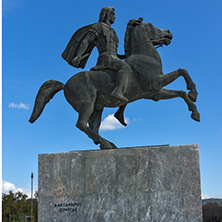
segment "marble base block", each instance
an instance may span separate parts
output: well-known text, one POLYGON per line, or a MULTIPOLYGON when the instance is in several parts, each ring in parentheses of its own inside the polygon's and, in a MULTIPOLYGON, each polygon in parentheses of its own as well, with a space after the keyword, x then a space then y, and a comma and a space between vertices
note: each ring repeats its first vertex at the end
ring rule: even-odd
POLYGON ((191 145, 167 146, 155 146, 124 148, 113 150, 104 150, 76 151, 64 153, 39 154, 39 183, 38 191, 39 195, 38 218, 38 222, 150 222, 202 222, 202 210, 200 180, 199 155, 199 149, 198 145, 191 145))

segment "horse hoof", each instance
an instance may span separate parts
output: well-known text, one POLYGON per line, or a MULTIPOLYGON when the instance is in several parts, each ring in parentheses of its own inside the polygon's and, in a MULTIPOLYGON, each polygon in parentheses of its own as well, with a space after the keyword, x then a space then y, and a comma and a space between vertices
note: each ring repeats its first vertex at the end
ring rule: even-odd
POLYGON ((118 149, 115 145, 115 144, 110 142, 110 143, 112 147, 112 149, 118 149))
POLYGON ((94 144, 97 145, 100 143, 98 141, 94 141, 94 144))
POLYGON ((199 122, 200 122, 200 116, 199 112, 194 112, 191 114, 191 118, 196 121, 199 122))
POLYGON ((117 149, 117 147, 115 146, 116 145, 110 142, 106 141, 107 142, 102 142, 100 145, 100 149, 102 150, 113 149, 117 149))
POLYGON ((123 115, 116 113, 115 112, 114 116, 123 126, 127 126, 127 124, 125 123, 123 115))
POLYGON ((189 99, 193 102, 196 102, 198 93, 196 90, 191 90, 188 94, 189 99))

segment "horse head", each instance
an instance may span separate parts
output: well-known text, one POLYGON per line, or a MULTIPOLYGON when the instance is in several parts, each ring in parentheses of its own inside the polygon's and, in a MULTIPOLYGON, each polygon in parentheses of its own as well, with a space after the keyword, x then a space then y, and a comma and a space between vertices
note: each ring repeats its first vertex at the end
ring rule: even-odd
POLYGON ((173 36, 171 32, 167 30, 160 29, 154 26, 150 23, 143 23, 143 18, 139 18, 138 20, 134 19, 133 19, 128 22, 125 37, 125 53, 126 57, 127 57, 133 54, 146 54, 155 49, 154 45, 161 45, 166 44, 165 41, 169 44, 173 36))
POLYGON ((170 41, 173 37, 172 33, 168 30, 166 30, 160 29, 154 26, 150 23, 144 23, 144 24, 146 31, 147 35, 152 41, 156 41, 164 39, 169 39, 170 41))

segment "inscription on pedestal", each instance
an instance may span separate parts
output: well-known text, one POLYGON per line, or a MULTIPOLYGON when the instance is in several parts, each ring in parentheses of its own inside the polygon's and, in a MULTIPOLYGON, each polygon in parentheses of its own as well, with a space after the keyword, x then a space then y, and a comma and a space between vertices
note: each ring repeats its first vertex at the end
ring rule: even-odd
POLYGON ((54 208, 55 210, 59 209, 58 210, 60 213, 65 212, 77 212, 78 208, 82 206, 82 203, 76 202, 72 203, 56 203, 54 204, 54 208))

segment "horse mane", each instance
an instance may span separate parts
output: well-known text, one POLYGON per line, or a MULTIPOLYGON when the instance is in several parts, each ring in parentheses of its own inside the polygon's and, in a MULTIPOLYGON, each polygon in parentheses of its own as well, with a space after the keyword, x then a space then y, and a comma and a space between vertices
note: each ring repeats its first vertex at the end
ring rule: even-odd
POLYGON ((132 30, 135 26, 143 24, 143 19, 141 16, 138 20, 134 19, 132 19, 128 22, 125 35, 124 42, 125 53, 125 57, 128 57, 129 55, 130 47, 129 42, 132 30))

